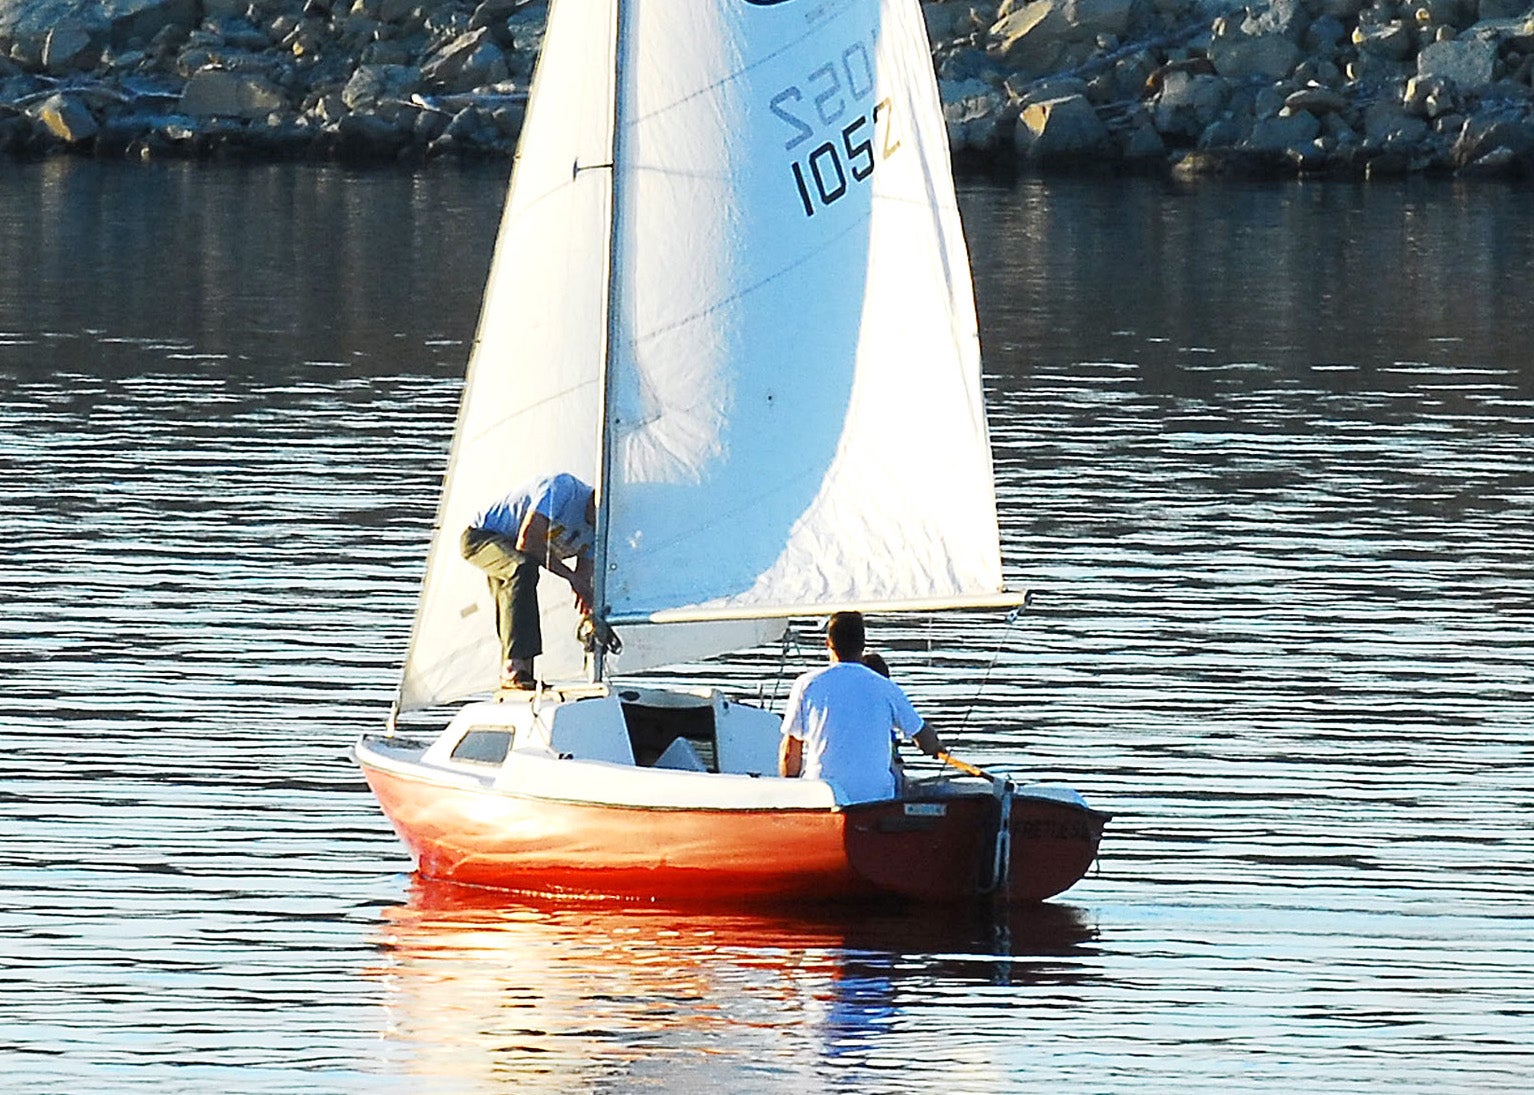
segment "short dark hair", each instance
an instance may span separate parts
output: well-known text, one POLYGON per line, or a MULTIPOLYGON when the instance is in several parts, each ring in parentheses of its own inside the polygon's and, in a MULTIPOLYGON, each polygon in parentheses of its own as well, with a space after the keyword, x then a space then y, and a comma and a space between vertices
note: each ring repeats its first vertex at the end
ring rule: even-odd
POLYGON ((891 678, 891 671, 885 659, 876 652, 865 652, 861 659, 863 664, 870 669, 887 678, 891 678))
POLYGON ((827 625, 827 635, 829 644, 840 660, 859 660, 865 647, 866 637, 864 621, 861 612, 851 611, 843 611, 832 614, 827 625))

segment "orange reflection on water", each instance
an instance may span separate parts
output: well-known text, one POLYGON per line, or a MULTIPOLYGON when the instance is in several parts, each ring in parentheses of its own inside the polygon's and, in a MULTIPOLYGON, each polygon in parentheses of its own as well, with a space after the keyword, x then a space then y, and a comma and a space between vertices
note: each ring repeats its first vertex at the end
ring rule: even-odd
POLYGON ((540 901, 496 892, 416 880, 405 904, 385 909, 377 941, 387 960, 371 972, 385 984, 389 1039, 418 1090, 480 1091, 514 1081, 519 1090, 780 1088, 811 1082, 830 1059, 865 1046, 901 1020, 907 981, 994 984, 1028 974, 1018 955, 1069 956, 1092 935, 1075 908, 1040 906, 1002 921, 953 909, 816 913, 802 918, 751 912, 714 912, 631 905, 540 901))

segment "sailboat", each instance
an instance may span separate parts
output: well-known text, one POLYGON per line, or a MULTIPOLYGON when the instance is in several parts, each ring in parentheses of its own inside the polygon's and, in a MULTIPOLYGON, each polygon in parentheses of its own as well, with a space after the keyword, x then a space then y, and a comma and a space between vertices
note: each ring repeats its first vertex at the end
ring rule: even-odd
POLYGON ((980 774, 914 780, 890 801, 842 804, 828 782, 777 776, 780 716, 713 688, 660 688, 621 677, 772 642, 790 619, 845 610, 901 613, 1016 606, 1019 595, 1004 590, 973 291, 919 0, 554 0, 494 255, 398 696, 386 732, 363 735, 354 753, 379 803, 427 878, 526 892, 673 901, 1043 900, 1075 884, 1093 864, 1106 818, 1066 787, 1020 787, 980 774), (500 656, 484 575, 459 557, 458 536, 479 508, 519 483, 565 471, 596 487, 595 615, 623 638, 619 657, 587 641, 562 582, 540 583, 545 645, 532 691, 496 690, 500 656), (467 700, 442 731, 417 737, 398 728, 399 715, 467 700))

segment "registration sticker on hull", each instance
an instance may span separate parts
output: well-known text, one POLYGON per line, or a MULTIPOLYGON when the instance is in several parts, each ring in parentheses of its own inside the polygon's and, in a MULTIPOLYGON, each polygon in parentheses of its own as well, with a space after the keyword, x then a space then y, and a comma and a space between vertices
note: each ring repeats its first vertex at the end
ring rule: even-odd
POLYGON ((946 816, 946 804, 940 803, 923 803, 918 802, 904 804, 904 812, 906 816, 937 817, 946 816))

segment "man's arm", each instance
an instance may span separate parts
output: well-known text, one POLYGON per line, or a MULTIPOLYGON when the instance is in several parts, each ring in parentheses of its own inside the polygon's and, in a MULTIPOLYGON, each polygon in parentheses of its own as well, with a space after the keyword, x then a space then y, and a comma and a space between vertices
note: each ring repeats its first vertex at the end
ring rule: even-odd
POLYGON ((802 773, 803 748, 803 740, 785 734, 781 740, 779 758, 779 775, 786 778, 796 778, 802 773))
POLYGON ((577 609, 584 615, 590 615, 594 598, 592 580, 592 561, 585 556, 578 557, 576 567, 572 569, 563 560, 556 557, 550 549, 551 533, 549 518, 535 508, 530 508, 520 527, 516 541, 517 550, 535 560, 551 573, 565 580, 570 586, 575 595, 577 609))
POLYGON ((939 752, 943 751, 944 747, 937 735, 928 725, 924 726, 912 736, 917 746, 924 754, 935 757, 939 752))

